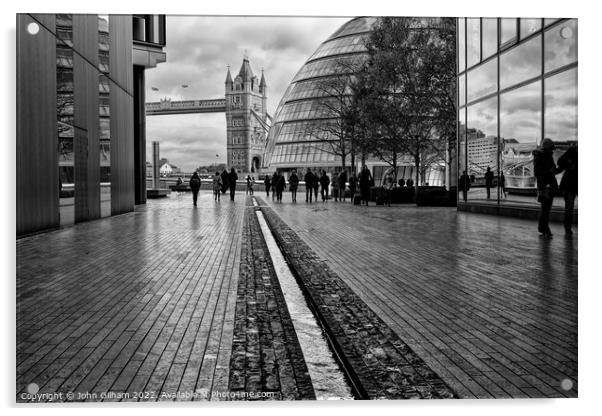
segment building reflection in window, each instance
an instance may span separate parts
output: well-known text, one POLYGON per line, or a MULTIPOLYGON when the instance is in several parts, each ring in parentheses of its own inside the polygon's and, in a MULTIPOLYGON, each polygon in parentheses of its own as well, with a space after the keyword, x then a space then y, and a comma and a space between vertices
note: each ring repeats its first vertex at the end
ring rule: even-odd
POLYGON ((516 84, 541 75, 541 37, 537 36, 500 55, 500 89, 504 89, 516 84))
POLYGON ((98 51, 99 57, 99 128, 100 158, 99 162, 100 170, 100 213, 102 217, 111 215, 111 172, 110 131, 110 86, 108 77, 110 65, 109 58, 109 15, 98 15, 98 25, 99 47, 98 51))
POLYGON ((546 73, 577 61, 577 52, 578 36, 577 20, 573 19, 561 23, 545 31, 545 44, 544 69, 546 73))
POLYGON ((74 106, 73 61, 73 29, 72 14, 57 14, 56 19, 56 32, 57 36, 56 47, 57 66, 56 70, 57 82, 57 117, 59 185, 60 189, 59 198, 60 225, 74 224, 75 218, 75 193, 74 168, 74 128, 73 124, 74 106))
POLYGON ((536 187, 535 179, 533 175, 533 157, 532 153, 537 147, 541 141, 541 80, 505 93, 500 96, 500 130, 503 140, 501 160, 507 194, 506 199, 522 202, 528 201, 535 203, 536 187))
POLYGON ((497 128, 497 97, 493 97, 467 107, 467 143, 468 165, 467 173, 469 174, 472 184, 469 194, 469 199, 486 199, 485 180, 485 173, 488 167, 497 175, 497 159, 498 151, 497 128))

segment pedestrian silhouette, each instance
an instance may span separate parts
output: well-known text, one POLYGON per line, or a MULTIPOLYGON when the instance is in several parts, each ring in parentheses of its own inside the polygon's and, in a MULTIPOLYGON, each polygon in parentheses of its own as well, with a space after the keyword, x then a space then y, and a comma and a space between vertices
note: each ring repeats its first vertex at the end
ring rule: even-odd
POLYGON ((296 203, 296 198, 299 181, 299 179, 297 175, 296 170, 293 169, 293 170, 289 179, 289 188, 291 192, 291 196, 293 204, 294 203, 296 203))
POLYGON ((306 203, 310 203, 312 202, 313 190, 313 186, 314 176, 310 168, 308 168, 306 174, 304 175, 304 179, 306 191, 306 203))
POLYGON ((558 160, 558 166, 557 173, 564 172, 560 184, 559 189, 562 193, 564 198, 565 203, 564 222, 565 234, 568 238, 573 234, 572 229, 574 210, 574 204, 578 191, 578 150, 576 144, 568 149, 558 160))
POLYGON ((228 176, 229 187, 230 191, 230 197, 231 201, 234 201, 236 188, 236 181, 238 180, 238 176, 235 169, 231 167, 231 170, 228 176))
POLYGON ((213 177, 213 186, 214 200, 218 201, 219 202, 220 201, 222 185, 222 180, 220 175, 218 171, 217 170, 215 174, 213 177))
POLYGON ((559 188, 555 177, 557 169, 553 159, 554 143, 550 138, 543 139, 539 149, 533 150, 534 164, 534 172, 537 183, 538 201, 541 206, 540 218, 538 225, 538 230, 545 237, 552 237, 552 233, 549 226, 549 217, 555 194, 559 188))
POLYGON ((195 171, 192 176, 189 182, 193 197, 193 205, 197 207, 197 203, 198 195, 201 185, 201 181, 199 176, 197 172, 195 171))

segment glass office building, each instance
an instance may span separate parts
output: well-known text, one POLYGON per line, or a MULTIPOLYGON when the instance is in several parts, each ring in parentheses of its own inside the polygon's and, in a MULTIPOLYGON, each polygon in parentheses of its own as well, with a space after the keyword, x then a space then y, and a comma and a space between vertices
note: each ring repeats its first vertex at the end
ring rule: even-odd
MULTIPOLYGON (((460 174, 465 170, 471 179, 471 187, 467 197, 467 205, 485 203, 536 206, 536 185, 533 173, 533 152, 545 137, 551 139, 556 143, 555 160, 569 147, 577 144, 578 130, 577 103, 577 68, 578 24, 576 19, 502 18, 459 18, 458 24, 458 170, 460 174), (484 176, 488 167, 494 174, 494 185, 488 200, 484 176)), ((555 198, 555 205, 563 205, 563 198, 555 198)))

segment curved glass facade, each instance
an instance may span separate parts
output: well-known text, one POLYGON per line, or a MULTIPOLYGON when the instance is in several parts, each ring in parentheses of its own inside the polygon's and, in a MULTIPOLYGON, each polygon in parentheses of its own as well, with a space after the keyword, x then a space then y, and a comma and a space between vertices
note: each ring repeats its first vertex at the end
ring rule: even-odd
MULTIPOLYGON (((459 18, 458 23, 458 105, 459 143, 458 150, 459 172, 466 170, 471 179, 472 185, 467 195, 468 203, 488 200, 502 204, 508 202, 515 204, 536 204, 536 186, 533 171, 533 151, 544 138, 551 138, 556 144, 555 159, 577 141, 577 67, 578 25, 576 19, 459 18), (488 166, 493 172, 497 182, 487 195, 484 176, 488 166)), ((562 198, 555 198, 555 205, 564 205, 562 198)))
POLYGON ((363 17, 350 20, 320 45, 294 77, 278 106, 268 138, 264 160, 271 169, 286 168, 339 166, 342 160, 331 151, 332 140, 325 129, 318 128, 333 122, 332 115, 327 111, 328 103, 332 98, 323 84, 330 79, 335 79, 346 73, 353 73, 353 65, 367 57, 364 42, 377 18, 363 17))

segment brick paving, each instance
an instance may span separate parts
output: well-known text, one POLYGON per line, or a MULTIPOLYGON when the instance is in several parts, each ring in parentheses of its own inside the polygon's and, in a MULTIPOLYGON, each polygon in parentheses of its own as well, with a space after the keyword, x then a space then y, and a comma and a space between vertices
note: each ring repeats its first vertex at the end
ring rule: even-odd
MULTIPOLYGON (((175 392, 199 392, 196 398, 210 397, 215 392, 227 392, 242 241, 242 222, 244 210, 244 195, 239 195, 235 204, 226 199, 217 205, 209 192, 199 194, 199 208, 193 208, 189 194, 153 201, 132 213, 80 224, 73 227, 17 240, 17 392, 23 392, 28 383, 37 383, 40 392, 86 392, 100 394, 104 392, 147 392, 137 397, 129 397, 124 400, 179 400, 175 392), (172 395, 160 398, 161 391, 172 395)), ((109 397, 105 400, 123 400, 109 397)))
POLYGON ((319 316, 338 355, 344 361, 346 370, 360 397, 366 399, 455 398, 454 393, 368 306, 322 261, 315 254, 274 212, 271 208, 263 206, 262 209, 279 244, 287 261, 297 276, 297 280, 305 291, 315 312, 319 316))
MULTIPOLYGON (((308 399, 316 399, 312 383, 286 303, 254 210, 249 197, 244 217, 242 253, 236 308, 229 389, 233 393, 242 392, 267 392, 275 394, 265 399, 291 400, 308 399)), ((248 399, 246 395, 240 395, 240 399, 248 399)))
POLYGON ((556 236, 551 240, 540 239, 533 221, 458 212, 452 208, 418 208, 408 205, 388 207, 363 207, 331 202, 310 204, 289 202, 289 195, 285 195, 283 205, 264 198, 279 216, 352 290, 462 398, 577 397, 577 234, 572 241, 562 239, 562 225, 551 225, 556 236), (567 378, 574 386, 566 392, 560 385, 567 378))

